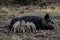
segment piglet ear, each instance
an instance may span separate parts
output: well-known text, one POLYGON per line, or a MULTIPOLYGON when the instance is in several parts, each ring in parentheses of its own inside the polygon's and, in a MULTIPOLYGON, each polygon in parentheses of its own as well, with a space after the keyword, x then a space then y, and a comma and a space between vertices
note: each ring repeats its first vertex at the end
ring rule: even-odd
POLYGON ((46 14, 44 17, 45 20, 50 19, 49 14, 46 14))

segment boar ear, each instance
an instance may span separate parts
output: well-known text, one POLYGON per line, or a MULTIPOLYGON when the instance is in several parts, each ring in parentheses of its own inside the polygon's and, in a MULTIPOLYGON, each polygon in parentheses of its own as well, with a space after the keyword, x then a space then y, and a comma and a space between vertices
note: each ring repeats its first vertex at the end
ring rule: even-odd
POLYGON ((44 17, 45 20, 50 19, 49 14, 46 14, 44 17))

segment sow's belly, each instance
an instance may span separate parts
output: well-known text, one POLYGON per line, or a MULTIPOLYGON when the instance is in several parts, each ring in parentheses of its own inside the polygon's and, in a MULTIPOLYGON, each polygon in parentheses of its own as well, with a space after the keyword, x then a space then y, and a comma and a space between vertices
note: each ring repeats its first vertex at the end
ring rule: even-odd
POLYGON ((37 29, 41 28, 42 24, 42 18, 38 16, 27 16, 19 18, 19 20, 23 20, 27 22, 27 21, 32 22, 36 25, 36 29, 37 29))

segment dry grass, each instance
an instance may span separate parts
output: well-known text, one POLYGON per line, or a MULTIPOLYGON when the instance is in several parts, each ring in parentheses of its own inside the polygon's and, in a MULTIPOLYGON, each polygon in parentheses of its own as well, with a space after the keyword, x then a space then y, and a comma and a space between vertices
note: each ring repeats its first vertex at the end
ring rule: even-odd
POLYGON ((9 34, 7 33, 6 34, 2 32, 2 30, 4 31, 5 29, 4 28, 0 28, 1 30, 0 30, 0 40, 60 40, 60 10, 56 9, 55 10, 51 10, 51 9, 42 9, 40 10, 38 7, 37 9, 33 9, 32 7, 31 8, 30 7, 28 9, 26 9, 26 6, 25 7, 19 7, 18 9, 17 7, 2 7, 0 8, 0 27, 2 27, 9 24, 12 18, 15 18, 15 17, 22 17, 22 16, 27 16, 27 15, 36 15, 36 16, 41 16, 44 17, 44 16, 46 13, 49 13, 53 22, 54 21, 55 22, 54 27, 55 29, 54 30, 40 30, 39 32, 35 32, 35 33, 18 33, 18 34, 15 34, 15 33, 14 34, 9 34), (4 30, 3 30, 4 29, 4 30))

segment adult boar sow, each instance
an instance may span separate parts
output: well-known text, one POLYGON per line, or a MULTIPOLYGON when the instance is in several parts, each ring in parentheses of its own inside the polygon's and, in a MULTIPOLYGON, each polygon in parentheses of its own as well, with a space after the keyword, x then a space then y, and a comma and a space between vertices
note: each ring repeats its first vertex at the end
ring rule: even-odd
POLYGON ((37 31, 42 30, 50 30, 54 29, 53 24, 51 20, 52 19, 50 19, 48 14, 47 14, 43 17, 45 18, 43 18, 39 16, 24 16, 19 18, 15 18, 11 20, 11 23, 6 27, 10 28, 8 29, 11 30, 14 24, 18 21, 22 22, 23 19, 25 22, 29 22, 27 21, 32 22, 35 24, 36 28, 36 30, 39 30, 37 31), (43 22, 44 19, 45 22, 43 22), (45 23, 45 24, 44 25, 44 23, 45 23), (51 25, 50 26, 50 24, 51 24, 51 25), (48 25, 48 26, 47 27, 47 25, 48 25))

